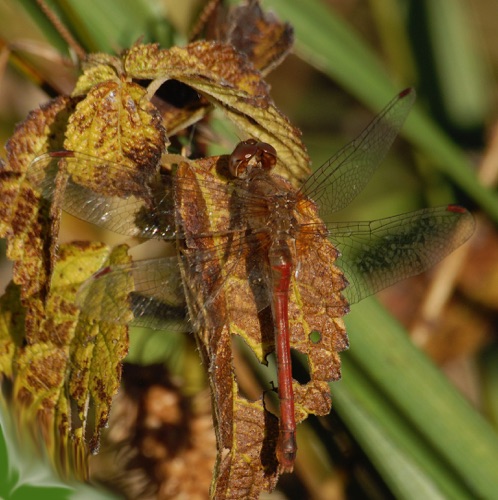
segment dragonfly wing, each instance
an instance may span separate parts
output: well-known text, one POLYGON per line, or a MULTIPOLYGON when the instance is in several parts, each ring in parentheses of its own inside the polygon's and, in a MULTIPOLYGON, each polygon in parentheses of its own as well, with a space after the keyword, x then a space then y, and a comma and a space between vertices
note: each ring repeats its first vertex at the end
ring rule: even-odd
POLYGON ((201 326, 217 327, 227 322, 235 324, 243 324, 242 318, 249 316, 253 317, 271 305, 264 275, 264 259, 261 259, 261 243, 256 235, 247 235, 243 232, 232 234, 230 243, 219 246, 214 246, 208 250, 191 249, 184 254, 184 265, 195 272, 187 276, 187 288, 189 292, 189 298, 194 301, 190 308, 193 315, 192 322, 197 328, 201 326), (226 315, 220 314, 219 297, 226 292, 225 303, 226 315))
POLYGON ((350 284, 343 293, 350 303, 355 303, 403 279, 420 273, 434 265, 464 242, 472 235, 475 225, 473 216, 466 210, 457 206, 451 206, 426 209, 379 220, 367 222, 327 224, 331 234, 330 238, 342 253, 336 263, 344 272, 350 284))
MULTIPOLYGON (((138 261, 126 265, 110 266, 102 269, 85 281, 78 291, 76 299, 77 305, 88 318, 99 321, 140 326, 156 329, 184 330, 187 324, 185 291, 183 286, 178 256, 138 261)), ((243 256, 246 243, 242 237, 236 237, 227 256, 228 262, 220 256, 225 248, 215 247, 193 252, 191 256, 182 255, 183 265, 194 271, 188 287, 191 300, 198 301, 197 313, 190 321, 196 328, 203 324, 207 324, 213 327, 219 326, 227 320, 214 309, 218 295, 228 288, 233 289, 232 273, 246 266, 243 256), (211 272, 209 280, 204 281, 205 276, 200 270, 209 268, 217 270, 211 272)), ((251 270, 248 277, 255 307, 257 311, 269 305, 267 294, 257 270, 251 270)), ((227 306, 234 318, 241 314, 240 308, 249 306, 229 301, 227 306)), ((239 289, 241 283, 235 279, 239 289)))
MULTIPOLYGON (((209 179, 198 178, 196 174, 203 174, 202 166, 192 167, 193 176, 180 177, 165 170, 149 173, 141 173, 117 163, 103 160, 80 153, 69 151, 61 151, 41 155, 30 165, 27 175, 29 182, 40 190, 46 199, 58 201, 63 210, 81 219, 107 229, 127 236, 167 240, 185 237, 183 231, 176 226, 176 211, 175 202, 177 190, 181 189, 183 195, 191 193, 193 198, 201 196, 216 200, 215 209, 210 217, 210 221, 220 234, 234 230, 226 225, 233 186, 211 175, 209 179), (88 181, 88 177, 82 178, 81 172, 92 173, 93 177, 88 181), (90 186, 84 182, 91 182, 90 186)), ((245 199, 255 197, 245 192, 245 199)), ((206 234, 199 234, 194 237, 204 237, 206 234)))
POLYGON ((102 195, 73 182, 70 178, 66 186, 62 209, 74 216, 111 231, 132 237, 164 239, 174 239, 177 235, 174 222, 174 212, 172 206, 172 196, 168 201, 165 197, 157 201, 153 212, 149 204, 145 199, 134 196, 129 196, 125 198, 106 196, 102 195))
POLYGON ((402 126, 415 100, 415 90, 407 89, 394 98, 360 135, 352 142, 343 148, 318 169, 306 180, 300 191, 320 205, 320 215, 324 220, 327 215, 337 211, 345 207, 364 189, 386 154, 402 126))
POLYGON ((178 257, 171 257, 137 261, 127 265, 106 267, 84 282, 77 293, 76 303, 84 315, 90 319, 103 322, 134 325, 157 329, 184 329, 186 324, 186 310, 183 287, 178 262, 178 257))
POLYGON ((58 152, 41 155, 31 164, 27 172, 27 180, 40 190, 45 198, 51 201, 58 200, 62 209, 71 215, 104 228, 127 236, 163 239, 171 239, 177 236, 175 229, 171 177, 154 173, 142 176, 128 167, 110 161, 106 162, 89 156, 73 152, 58 152), (95 171, 93 187, 86 187, 81 179, 81 172, 92 172, 95 171), (64 157, 63 153, 71 156, 64 157))

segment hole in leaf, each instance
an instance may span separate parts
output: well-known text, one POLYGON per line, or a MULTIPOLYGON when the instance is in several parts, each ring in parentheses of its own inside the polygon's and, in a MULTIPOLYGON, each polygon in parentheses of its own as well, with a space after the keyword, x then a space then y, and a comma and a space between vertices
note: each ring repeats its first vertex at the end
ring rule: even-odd
POLYGON ((292 365, 292 378, 298 382, 303 385, 308 383, 311 379, 309 371, 309 363, 308 356, 298 351, 291 349, 292 365))
POLYGON ((264 391, 263 396, 263 400, 264 408, 274 416, 279 417, 279 406, 278 391, 276 385, 274 388, 270 389, 264 391))
POLYGON ((322 338, 321 332, 317 331, 318 330, 314 330, 309 334, 309 338, 312 343, 316 344, 320 342, 322 338))
MULTIPOLYGON (((271 413, 279 417, 278 381, 278 377, 276 369, 277 363, 276 365, 275 353, 270 353, 267 358, 268 364, 270 369, 274 366, 274 378, 270 380, 270 384, 265 392, 263 396, 265 408, 271 413)), ((303 385, 311 381, 309 371, 309 367, 308 356, 305 355, 295 350, 291 349, 292 365, 292 378, 300 384, 303 385)))
POLYGON ((271 382, 277 378, 274 375, 274 367, 271 362, 260 363, 256 356, 246 343, 243 338, 237 335, 232 335, 232 347, 233 363, 239 394, 248 399, 253 401, 261 397, 262 392, 272 389, 271 382))
MULTIPOLYGON (((260 363, 243 338, 237 335, 232 335, 232 350, 236 377, 239 395, 253 401, 259 398, 263 394, 265 408, 273 414, 278 416, 278 380, 276 356, 274 352, 269 353, 265 360, 267 365, 260 363)), ((307 356, 295 350, 291 349, 292 367, 292 378, 299 383, 303 385, 310 382, 311 378, 309 372, 309 362, 307 356)))
MULTIPOLYGON (((163 83, 156 92, 154 97, 159 99, 178 109, 189 107, 199 102, 201 98, 195 89, 177 80, 171 79, 163 83)), ((151 80, 143 80, 139 79, 135 82, 137 83, 145 88, 148 86, 151 80)))

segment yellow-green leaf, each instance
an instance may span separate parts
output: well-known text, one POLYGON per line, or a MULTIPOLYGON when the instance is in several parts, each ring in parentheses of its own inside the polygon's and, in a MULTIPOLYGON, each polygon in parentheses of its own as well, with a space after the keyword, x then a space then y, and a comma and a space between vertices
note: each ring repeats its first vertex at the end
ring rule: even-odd
POLYGON ((17 349, 21 346, 24 335, 24 329, 25 311, 21 304, 20 289, 17 285, 10 283, 7 288, 5 293, 0 299, 0 381, 3 377, 12 379, 14 373, 13 364, 17 349))
POLYGON ((103 53, 89 55, 86 61, 82 63, 83 74, 79 77, 75 87, 72 93, 73 96, 78 96, 86 94, 90 91, 93 86, 108 81, 118 81, 124 72, 121 63, 120 58, 103 53))
POLYGON ((85 459, 81 462, 85 445, 86 433, 91 432, 90 447, 93 451, 98 448, 100 432, 107 422, 112 398, 118 388, 121 375, 121 363, 128 350, 127 325, 98 323, 88 320, 74 304, 76 293, 81 283, 103 266, 129 262, 125 246, 119 247, 112 251, 104 245, 99 243, 61 245, 58 261, 54 270, 51 289, 46 301, 46 309, 41 308, 39 300, 31 299, 28 308, 26 326, 31 322, 37 327, 31 327, 26 338, 26 346, 19 350, 16 360, 16 374, 13 394, 22 424, 42 431, 42 435, 50 455, 55 464, 65 475, 69 466, 78 467, 73 472, 83 477, 87 475, 85 459), (70 413, 73 403, 78 411, 77 419, 70 413))
POLYGON ((75 180, 84 184, 91 189, 109 194, 128 195, 130 190, 121 185, 116 186, 116 179, 110 179, 106 177, 105 163, 109 161, 123 165, 123 176, 130 176, 125 172, 129 170, 141 175, 151 174, 156 171, 160 158, 166 148, 166 135, 156 108, 147 100, 146 91, 136 83, 112 79, 93 86, 85 97, 77 106, 69 121, 64 145, 66 149, 89 155, 93 158, 88 164, 80 161, 75 169, 68 166, 75 180), (99 160, 101 164, 95 164, 95 159, 99 160))

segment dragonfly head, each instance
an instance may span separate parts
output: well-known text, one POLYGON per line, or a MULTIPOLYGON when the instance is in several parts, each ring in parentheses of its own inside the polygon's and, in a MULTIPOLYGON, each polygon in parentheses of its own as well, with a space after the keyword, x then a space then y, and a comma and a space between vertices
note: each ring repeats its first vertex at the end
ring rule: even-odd
POLYGON ((269 144, 251 139, 238 143, 230 156, 229 163, 229 169, 231 174, 236 178, 243 179, 248 177, 254 168, 260 168, 266 171, 270 170, 276 165, 277 155, 275 148, 269 144))

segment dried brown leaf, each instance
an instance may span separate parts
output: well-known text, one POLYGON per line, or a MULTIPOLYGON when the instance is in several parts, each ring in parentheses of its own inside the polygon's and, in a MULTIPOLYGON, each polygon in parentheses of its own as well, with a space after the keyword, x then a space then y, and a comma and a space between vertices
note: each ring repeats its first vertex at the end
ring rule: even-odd
POLYGON ((289 53, 293 44, 293 29, 289 24, 280 22, 273 13, 263 11, 258 0, 251 0, 241 5, 231 6, 227 14, 221 10, 224 8, 220 5, 216 12, 207 23, 206 30, 208 39, 215 39, 234 46, 238 52, 245 53, 255 67, 265 75, 279 64, 289 53))
POLYGON ((117 494, 129 498, 206 498, 211 480, 216 450, 212 421, 210 395, 205 390, 190 396, 185 395, 183 383, 179 387, 177 377, 168 372, 165 364, 141 365, 124 364, 122 388, 114 401, 108 431, 103 434, 101 452, 90 459, 91 479, 104 484, 117 494))
MULTIPOLYGON (((212 485, 211 497, 216 498, 234 498, 255 499, 259 498, 261 491, 270 491, 275 488, 278 478, 277 470, 278 464, 272 452, 276 444, 278 433, 278 419, 264 410, 262 402, 258 401, 251 402, 237 394, 237 386, 234 380, 234 397, 232 414, 221 414, 224 419, 233 418, 234 426, 233 432, 222 442, 215 471, 215 480, 212 485)), ((228 420, 222 420, 225 426, 229 425, 228 420)))
MULTIPOLYGON (((184 193, 180 185, 177 192, 178 220, 186 235, 185 245, 181 250, 187 261, 182 270, 191 317, 197 321, 200 344, 211 382, 218 442, 217 472, 214 480, 212 494, 218 495, 221 491, 231 497, 253 498, 256 491, 271 489, 277 480, 279 472, 275 449, 278 427, 272 424, 272 418, 265 409, 261 398, 251 403, 239 394, 232 365, 231 334, 240 335, 252 349, 261 363, 275 349, 273 323, 266 290, 264 297, 250 276, 260 276, 266 261, 264 253, 254 260, 255 248, 237 243, 234 250, 227 256, 223 249, 231 245, 230 236, 215 236, 226 234, 234 221, 230 207, 237 206, 228 191, 223 189, 228 158, 222 156, 181 164, 178 173, 181 177, 189 177, 198 181, 198 188, 189 187, 184 193), (218 184, 220 188, 215 199, 203 186, 218 184), (210 250, 213 256, 206 260, 198 260, 199 251, 204 255, 210 250), (215 235, 210 238, 195 238, 199 233, 215 235), (226 207, 226 214, 220 213, 220 207, 226 207)), ((296 422, 304 420, 310 413, 321 415, 329 413, 331 404, 328 382, 340 378, 340 361, 338 353, 346 348, 348 344, 342 317, 348 308, 340 293, 346 282, 333 263, 338 253, 329 242, 313 233, 306 237, 304 232, 304 238, 296 242, 296 253, 301 264, 298 281, 293 276, 289 306, 291 347, 308 356, 311 381, 303 386, 293 381, 296 422), (310 336, 313 331, 320 332, 318 338, 310 336)), ((312 207, 304 206, 299 213, 300 223, 321 223, 312 207)), ((292 190, 290 183, 275 175, 275 184, 292 190)))
MULTIPOLYGON (((277 436, 264 426, 265 416, 262 401, 251 403, 239 396, 232 365, 231 336, 227 321, 228 300, 223 293, 209 295, 219 285, 221 261, 211 260, 199 268, 192 264, 197 250, 204 250, 221 243, 218 238, 213 240, 189 238, 193 228, 207 227, 210 223, 208 217, 209 207, 205 205, 214 201, 202 197, 200 188, 196 196, 190 187, 184 194, 181 190, 177 195, 180 217, 187 236, 187 248, 183 249, 187 257, 187 264, 182 268, 191 318, 197 318, 203 314, 196 331, 201 353, 209 375, 212 394, 214 417, 218 451, 211 496, 221 498, 255 498, 260 491, 274 486, 278 477, 276 459, 270 448, 266 446, 264 451, 269 451, 263 457, 261 452, 268 439, 275 441, 277 436), (246 442, 247 414, 240 410, 240 404, 251 407, 251 414, 258 424, 250 435, 251 442, 246 442), (241 450, 251 451, 252 460, 247 459, 241 450), (209 312, 204 313, 203 302, 210 302, 209 312)), ((179 175, 196 178, 195 171, 186 163, 179 167, 179 175)), ((215 165, 217 158, 213 158, 198 163, 207 169, 215 165)), ((207 172, 203 179, 216 180, 213 172, 207 172)), ((229 224, 229 213, 225 223, 229 224)))

